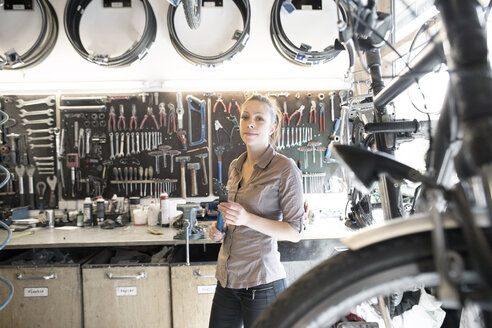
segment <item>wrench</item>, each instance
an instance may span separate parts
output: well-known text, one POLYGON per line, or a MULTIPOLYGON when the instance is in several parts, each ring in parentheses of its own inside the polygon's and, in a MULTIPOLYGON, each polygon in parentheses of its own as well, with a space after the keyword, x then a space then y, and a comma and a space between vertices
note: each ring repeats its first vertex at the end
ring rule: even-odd
POLYGON ((111 153, 109 158, 111 159, 109 160, 114 160, 115 158, 114 153, 113 136, 113 132, 111 132, 109 133, 110 141, 110 147, 111 153))
POLYGON ((54 110, 51 108, 45 110, 31 111, 26 111, 25 109, 21 109, 19 110, 20 114, 17 115, 22 118, 23 118, 26 116, 35 116, 40 115, 53 116, 54 110))
POLYGON ((53 125, 54 121, 54 119, 53 118, 50 118, 46 119, 32 120, 22 119, 21 124, 24 125, 41 124, 46 124, 50 126, 53 125))
POLYGON ((30 135, 34 133, 46 133, 53 134, 54 132, 54 128, 40 129, 32 129, 28 128, 27 130, 26 128, 27 135, 30 135))
POLYGON ((135 136, 134 132, 131 132, 131 153, 132 155, 135 154, 135 136))
POLYGON ((136 153, 140 153, 140 133, 138 132, 136 132, 136 153))
POLYGON ((53 106, 55 103, 55 96, 47 96, 49 97, 34 100, 26 101, 25 101, 22 99, 18 99, 16 102, 16 106, 17 108, 21 108, 27 106, 37 105, 41 104, 45 104, 49 106, 53 106))
POLYGON ((57 179, 55 175, 54 175, 50 177, 47 177, 46 181, 50 188, 50 193, 49 206, 52 208, 54 208, 56 204, 55 191, 57 183, 57 179))
POLYGON ((54 156, 41 157, 33 156, 34 161, 54 161, 54 156))
POLYGON ((52 162, 39 162, 37 161, 35 162, 36 166, 49 166, 53 168, 54 168, 54 163, 52 162))
POLYGON ((126 132, 126 144, 127 152, 126 156, 129 157, 131 156, 130 147, 130 133, 128 132, 126 132))
POLYGON ((52 141, 54 140, 54 136, 52 135, 48 135, 50 136, 38 137, 34 137, 28 136, 27 140, 30 142, 34 141, 47 140, 52 141))
POLYGON ((52 143, 48 143, 50 144, 31 144, 29 145, 31 150, 38 148, 49 148, 54 149, 54 144, 52 143))
POLYGON ((115 135, 115 149, 116 149, 115 153, 115 157, 119 157, 119 132, 116 132, 115 135))
POLYGON ((118 156, 119 157, 124 157, 124 142, 125 134, 123 133, 121 133, 120 138, 120 152, 118 156))
POLYGON ((91 144, 91 134, 92 130, 90 129, 86 129, 86 135, 85 133, 86 141, 86 147, 85 152, 88 156, 90 154, 91 148, 90 150, 91 144))

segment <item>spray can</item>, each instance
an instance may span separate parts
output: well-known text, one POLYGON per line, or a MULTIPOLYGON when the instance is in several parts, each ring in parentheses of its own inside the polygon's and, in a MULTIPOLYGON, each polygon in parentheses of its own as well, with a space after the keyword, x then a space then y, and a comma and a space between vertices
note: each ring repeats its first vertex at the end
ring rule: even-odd
POLYGON ((83 227, 84 223, 84 216, 83 211, 79 211, 79 212, 76 217, 76 223, 77 227, 83 227))
POLYGON ((105 214, 105 202, 102 196, 99 196, 96 202, 96 221, 94 225, 99 225, 103 223, 104 222, 105 214))
POLYGON ((86 197, 84 201, 84 226, 88 227, 92 226, 92 201, 90 197, 86 197))
POLYGON ((164 227, 169 227, 170 206, 170 202, 168 194, 166 192, 162 192, 160 196, 160 200, 161 220, 161 226, 164 227))

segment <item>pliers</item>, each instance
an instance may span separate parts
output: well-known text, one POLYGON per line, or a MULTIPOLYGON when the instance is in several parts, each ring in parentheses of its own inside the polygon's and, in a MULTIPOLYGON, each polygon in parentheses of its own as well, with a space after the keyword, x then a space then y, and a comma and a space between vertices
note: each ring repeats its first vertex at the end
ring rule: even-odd
POLYGON ((132 104, 132 112, 130 124, 130 130, 131 130, 135 129, 136 130, 138 126, 136 112, 136 105, 134 104, 132 104))
POLYGON ((120 111, 119 119, 117 125, 118 130, 120 130, 120 123, 123 123, 123 130, 127 129, 126 128, 125 118, 124 113, 124 108, 123 104, 120 104, 119 107, 119 113, 120 111))
POLYGON ((176 115, 175 106, 171 103, 168 104, 169 110, 169 119, 167 128, 167 132, 170 136, 173 132, 176 132, 176 115), (170 129, 172 124, 172 131, 170 131, 170 129))
POLYGON ((326 127, 325 125, 326 125, 325 109, 324 104, 323 102, 320 102, 320 112, 319 116, 320 116, 319 126, 319 130, 324 132, 326 127))
POLYGON ((227 111, 229 115, 231 112, 231 108, 233 104, 234 104, 234 105, 237 110, 239 114, 241 111, 240 107, 238 103, 235 99, 231 99, 231 101, 229 103, 227 111))
POLYGON ((159 109, 160 125, 162 127, 167 125, 167 121, 166 117, 167 117, 165 106, 165 103, 161 102, 159 105, 159 109))
POLYGON ((113 131, 116 131, 116 127, 115 110, 113 106, 111 106, 110 109, 108 121, 107 127, 108 125, 108 132, 111 132, 111 121, 113 124, 113 131))
POLYGON ((314 124, 316 124, 316 115, 317 117, 316 102, 313 100, 311 100, 311 106, 310 110, 309 123, 313 122, 312 121, 313 114, 314 112, 314 124))
POLYGON ((157 131, 159 128, 159 126, 156 119, 155 115, 153 114, 152 107, 148 106, 147 111, 147 115, 146 113, 140 125, 140 129, 142 129, 149 115, 150 116, 152 117, 155 124, 157 131))
POLYGON ((213 107, 213 111, 215 114, 216 108, 219 103, 222 104, 223 108, 224 108, 224 112, 228 111, 227 110, 225 103, 224 103, 222 98, 221 95, 219 95, 213 107))
POLYGON ((220 144, 219 133, 221 130, 228 136, 229 140, 230 143, 232 139, 230 134, 226 131, 218 120, 215 120, 215 124, 214 122, 216 133, 217 143, 220 144))
POLYGON ((300 124, 302 118, 302 114, 305 107, 306 106, 302 105, 289 117, 289 124, 293 117, 299 113, 299 117, 297 122, 296 125, 296 126, 300 124))
POLYGON ((283 105, 283 114, 282 125, 285 125, 285 121, 287 121, 287 125, 289 125, 290 121, 289 115, 287 109, 287 104, 284 100, 283 105))

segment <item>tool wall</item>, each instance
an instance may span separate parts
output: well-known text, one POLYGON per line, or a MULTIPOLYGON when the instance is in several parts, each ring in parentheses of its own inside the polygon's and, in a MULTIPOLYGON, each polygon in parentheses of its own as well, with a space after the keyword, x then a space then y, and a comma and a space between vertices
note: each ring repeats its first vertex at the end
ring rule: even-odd
MULTIPOLYGON (((73 95, 68 94, 56 95, 4 96, 0 98, 1 109, 11 117, 3 127, 1 140, 2 164, 8 168, 15 179, 1 191, 15 206, 29 203, 32 208, 56 207, 55 194, 64 199, 79 199, 101 195, 107 199, 114 195, 130 197, 157 197, 164 190, 172 197, 208 197, 212 175, 226 184, 230 162, 246 150, 239 133, 240 106, 251 93, 235 92, 212 93, 186 92, 146 92, 133 94, 73 95), (29 200, 23 200, 23 194, 29 194, 29 200), (209 156, 212 164, 209 168, 209 156)), ((276 99, 283 113, 283 123, 278 151, 295 160, 303 171, 305 192, 329 192, 329 178, 337 165, 330 157, 326 148, 334 138, 340 100, 338 93, 324 90, 308 92, 287 91, 283 92, 260 92, 276 99)))

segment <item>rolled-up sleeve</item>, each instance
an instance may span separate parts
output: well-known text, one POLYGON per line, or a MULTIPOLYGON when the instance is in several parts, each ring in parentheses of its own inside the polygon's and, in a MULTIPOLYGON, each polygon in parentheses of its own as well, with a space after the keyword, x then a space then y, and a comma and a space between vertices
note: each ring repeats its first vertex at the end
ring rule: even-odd
POLYGON ((298 232, 302 232, 302 225, 304 214, 303 198, 302 175, 301 171, 297 167, 291 159, 286 168, 282 173, 281 177, 281 181, 279 189, 279 199, 283 217, 282 221, 288 222, 291 227, 298 232))

